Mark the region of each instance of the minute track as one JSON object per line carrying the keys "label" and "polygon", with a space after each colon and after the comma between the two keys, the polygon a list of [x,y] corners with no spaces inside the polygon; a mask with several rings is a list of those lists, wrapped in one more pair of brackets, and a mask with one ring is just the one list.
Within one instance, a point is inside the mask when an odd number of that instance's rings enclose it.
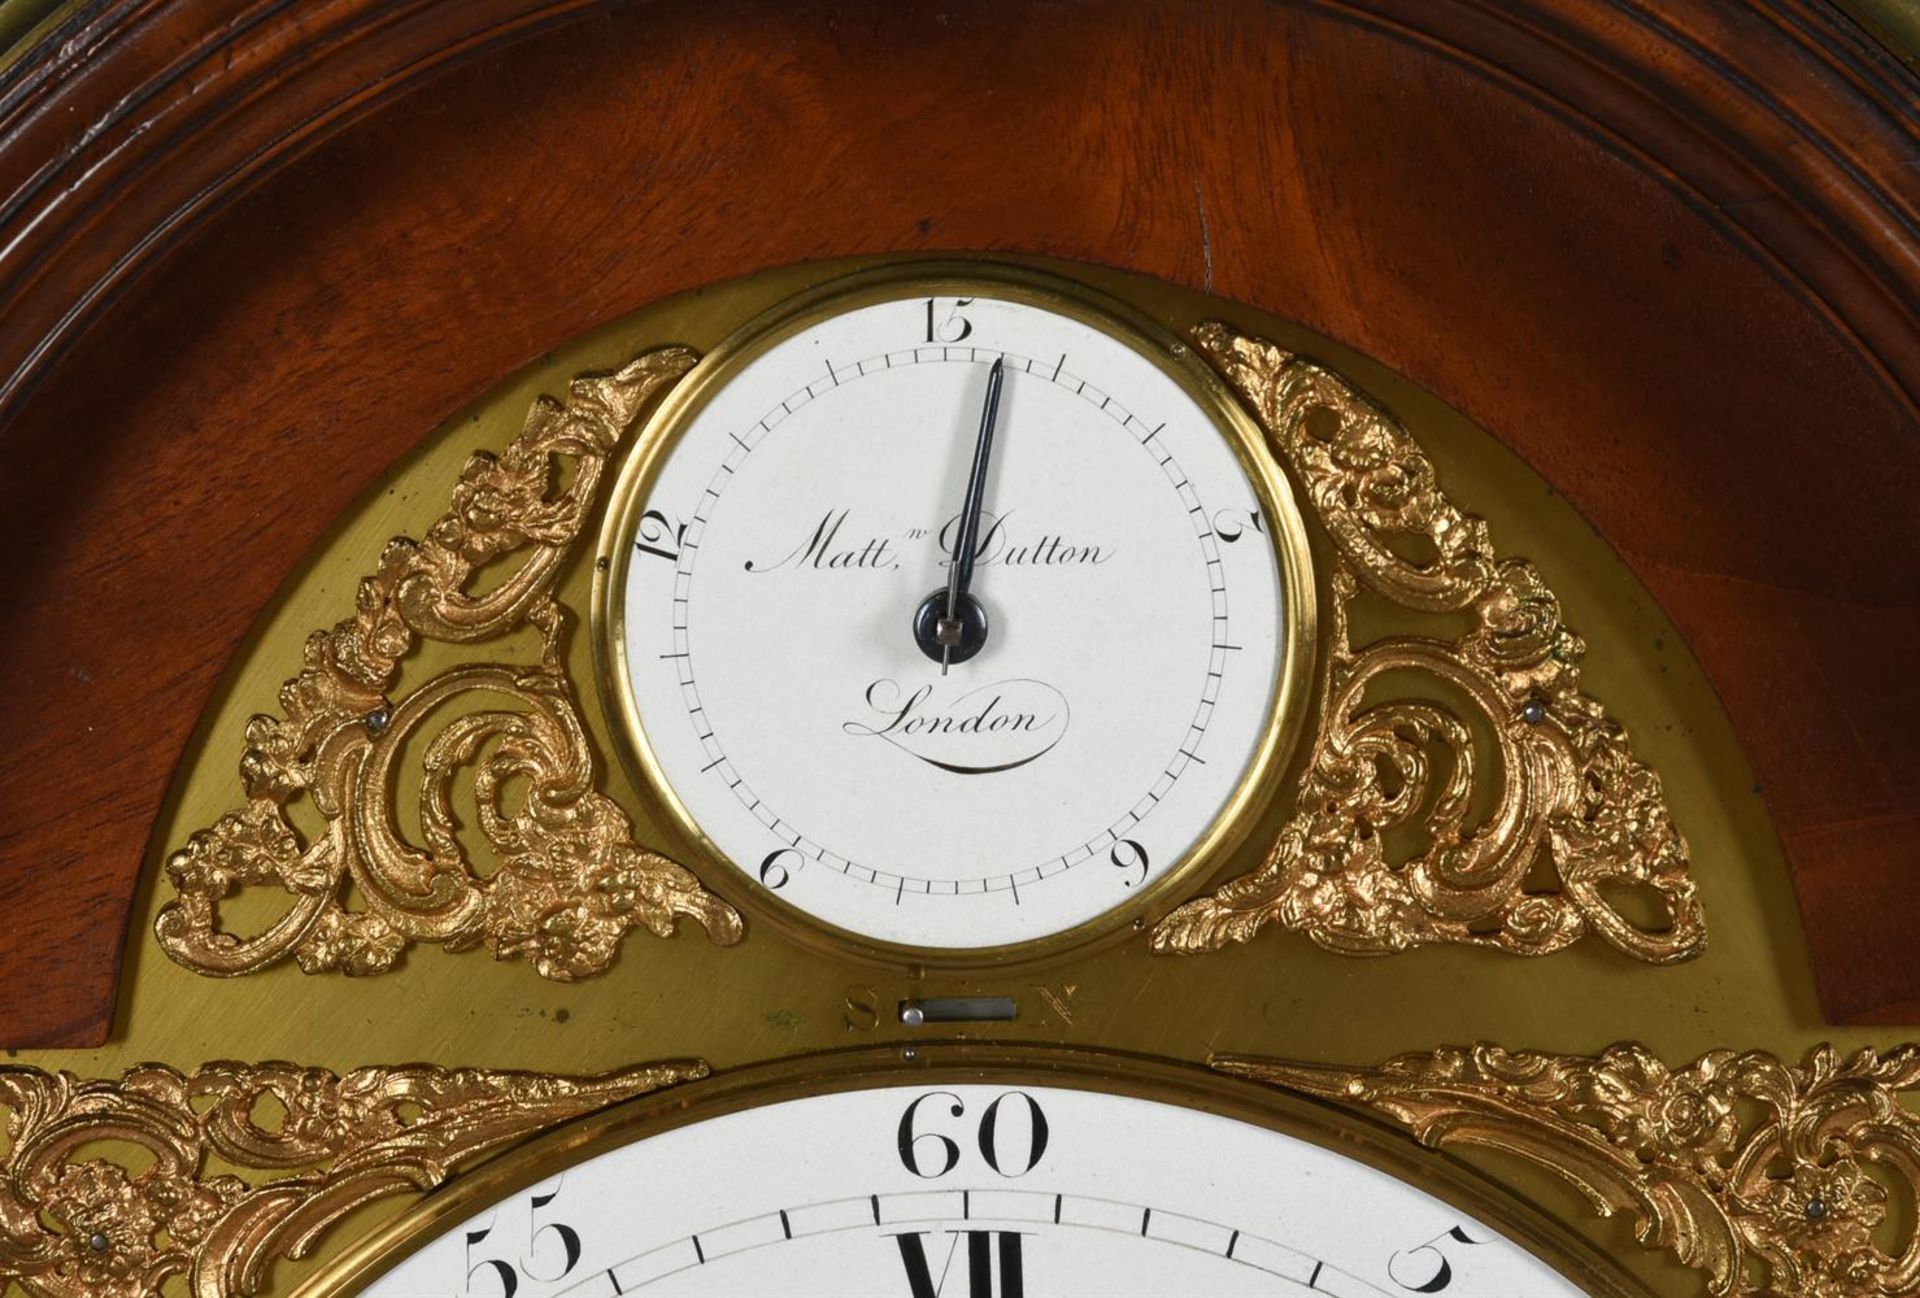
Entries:
{"label": "minute track", "polygon": [[[982,1231],[1011,1234],[1049,1228],[1135,1238],[1215,1257],[1273,1277],[1275,1295],[1315,1293],[1343,1298],[1389,1298],[1387,1292],[1288,1244],[1263,1235],[1155,1206],[1047,1190],[983,1186],[916,1193],[880,1193],[787,1206],[700,1230],[623,1259],[555,1294],[554,1298],[590,1298],[637,1293],[694,1268],[717,1265],[782,1245],[842,1236],[850,1248],[868,1237],[880,1248],[902,1231],[933,1238]],[[976,1194],[992,1205],[985,1214],[973,1211]]]}
{"label": "minute track", "polygon": [[[842,858],[836,867],[830,853],[815,846],[812,858],[845,876],[895,891],[896,901],[910,891],[925,896],[955,895],[975,884],[980,892],[1008,892],[1010,904],[1019,904],[1013,893],[1020,881],[1036,884],[1061,871],[1049,871],[1044,864],[1018,871],[947,881],[862,864]],[[980,365],[999,358],[1024,373],[1034,372],[1031,358],[976,348],[961,349],[920,347],[865,358],[855,363],[856,377],[866,377],[874,365],[882,372],[926,364]],[[1216,594],[1225,597],[1220,555],[1211,550],[1213,532],[1206,524],[1207,511],[1171,454],[1154,457],[1176,490],[1191,501],[1186,511],[1202,523],[1195,529]],[[750,443],[729,432],[743,458],[757,449],[763,439],[806,405],[855,381],[851,379],[826,385],[823,393],[805,384],[778,402],[781,418],[765,415],[750,425],[762,434]],[[1143,425],[1134,414],[1115,404],[1112,397],[1064,368],[1064,355],[1047,380],[1067,389],[1123,428]],[[710,523],[708,499],[718,502],[722,492],[709,482],[682,547],[683,556],[697,555],[700,533]],[[1062,871],[1097,856],[1096,837],[1047,859],[1059,862]],[[1116,841],[1120,828],[1137,826],[1144,818],[1134,805],[1100,831],[1108,842]],[[1155,785],[1156,803],[1184,772],[1187,761],[1166,768],[1167,786]],[[758,811],[763,805],[744,782],[736,782],[731,790]],[[690,556],[677,565],[677,575],[690,583],[694,572]],[[789,822],[776,813],[767,829],[778,835]],[[1136,440],[1143,447],[1165,426],[1164,422]],[[715,473],[735,474],[730,456]],[[692,688],[695,677],[689,665],[681,684]],[[1178,754],[1192,761],[1202,761],[1183,746]],[[675,603],[685,608],[691,600],[676,596]],[[1209,680],[1219,679],[1217,667],[1208,671]],[[1205,732],[1204,722],[1188,729]],[[674,630],[685,631],[685,622],[677,622]],[[1216,626],[1225,626],[1224,617],[1215,617]],[[1212,702],[1203,692],[1202,706]],[[702,711],[690,706],[689,716]]]}

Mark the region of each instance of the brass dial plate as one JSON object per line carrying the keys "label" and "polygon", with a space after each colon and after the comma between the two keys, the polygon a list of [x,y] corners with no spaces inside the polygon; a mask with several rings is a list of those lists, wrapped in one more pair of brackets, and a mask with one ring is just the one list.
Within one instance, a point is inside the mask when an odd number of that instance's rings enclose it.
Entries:
{"label": "brass dial plate", "polygon": [[[1481,1039],[1562,1054],[1590,1055],[1628,1038],[1677,1063],[1725,1046],[1762,1048],[1792,1060],[1823,1039],[1850,1049],[1874,1038],[1820,1024],[1784,863],[1731,730],[1685,647],[1646,594],[1578,517],[1485,432],[1362,356],[1302,328],[1196,294],[1110,272],[1060,266],[1180,333],[1213,318],[1327,363],[1405,422],[1460,505],[1498,522],[1503,550],[1533,558],[1589,644],[1584,683],[1634,732],[1636,751],[1659,771],[1690,843],[1715,930],[1709,957],[1671,968],[1648,968],[1592,943],[1532,962],[1442,946],[1375,961],[1337,957],[1281,933],[1201,959],[1147,959],[1144,936],[1021,974],[888,975],[758,925],[738,947],[716,948],[698,933],[628,941],[606,976],[571,986],[537,979],[522,965],[421,947],[375,982],[304,974],[290,962],[237,981],[202,978],[167,959],[151,941],[164,855],[232,805],[236,737],[252,714],[275,710],[278,686],[298,669],[306,632],[338,621],[390,536],[418,532],[439,513],[471,450],[507,446],[536,395],[670,341],[706,350],[771,304],[874,262],[789,268],[663,302],[557,350],[451,419],[342,518],[264,618],[204,718],[154,837],[144,892],[130,933],[117,1029],[100,1051],[34,1052],[16,1062],[107,1078],[148,1059],[191,1071],[210,1058],[291,1059],[344,1072],[364,1064],[426,1059],[446,1065],[598,1074],[644,1059],[703,1057],[719,1071],[866,1042],[901,1047],[927,1035],[900,1022],[903,1000],[950,995],[1012,996],[1016,1019],[949,1030],[976,1044],[1056,1044],[1199,1062],[1218,1051],[1350,1065]],[[1638,1248],[1624,1219],[1593,1220],[1584,1201],[1550,1176],[1465,1154],[1598,1245],[1659,1294],[1696,1294],[1696,1274]],[[679,856],[692,847],[617,780],[604,787],[632,821],[637,842]],[[591,554],[558,575],[562,601],[584,608],[591,597]],[[581,712],[604,769],[613,761],[612,726],[590,696]],[[225,917],[240,930],[276,912],[280,898],[240,896]],[[571,677],[591,679],[590,637],[576,632],[562,646]],[[459,660],[448,646],[424,645],[406,669],[428,676]],[[1221,863],[1220,882],[1255,866],[1246,847]],[[326,1256],[274,1270],[277,1293]],[[377,1206],[348,1223],[339,1240],[394,1209]],[[1275,807],[1256,832],[1268,839],[1284,817]]]}

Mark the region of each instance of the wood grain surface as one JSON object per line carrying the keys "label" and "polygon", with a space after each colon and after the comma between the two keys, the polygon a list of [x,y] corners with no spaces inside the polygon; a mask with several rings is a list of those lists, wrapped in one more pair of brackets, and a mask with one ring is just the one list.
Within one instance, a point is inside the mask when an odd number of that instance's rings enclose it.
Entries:
{"label": "wood grain surface", "polygon": [[13,1046],[91,1045],[106,1034],[129,909],[159,802],[218,674],[280,582],[352,497],[447,414],[554,344],[670,292],[806,258],[902,250],[1018,250],[1128,267],[1291,316],[1399,369],[1500,436],[1582,510],[1659,598],[1704,665],[1744,740],[1793,866],[1824,1008],[1835,1021],[1920,1021],[1920,331],[1920,100],[1909,72],[1812,0],[1595,4],[1587,0],[1210,0],[1206,3],[568,3],[395,0],[99,0],[0,81],[0,508],[10,584],[0,608],[0,1041]]}

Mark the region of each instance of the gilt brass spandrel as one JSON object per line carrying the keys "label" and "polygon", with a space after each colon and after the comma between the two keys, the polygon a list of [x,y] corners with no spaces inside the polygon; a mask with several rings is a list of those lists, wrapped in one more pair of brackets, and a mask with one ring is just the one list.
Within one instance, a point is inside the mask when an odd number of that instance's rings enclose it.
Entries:
{"label": "gilt brass spandrel", "polygon": [[[1560,601],[1531,560],[1497,554],[1487,520],[1457,508],[1407,427],[1328,368],[1276,345],[1210,322],[1195,330],[1196,341],[1245,399],[1294,473],[1334,552],[1317,736],[1291,796],[1295,811],[1258,868],[1174,912],[1153,930],[1156,953],[1211,952],[1276,923],[1343,954],[1384,955],[1434,943],[1460,944],[1525,955],[1547,955],[1592,934],[1633,958],[1658,966],[1697,957],[1706,949],[1706,930],[1686,844],[1674,824],[1659,776],[1632,752],[1625,730],[1580,684],[1586,644],[1563,620]],[[1354,639],[1347,609],[1365,591],[1412,613],[1465,615],[1469,625],[1457,634],[1401,628],[1368,642]],[[1378,682],[1398,675],[1418,676],[1449,689],[1465,706],[1394,695]],[[1657,897],[1658,918],[1638,924],[1616,906],[1607,890],[1641,889]],[[1418,831],[1414,848],[1397,859],[1390,840],[1399,829]],[[1550,887],[1533,881],[1543,860],[1554,869]],[[1493,741],[1478,744],[1469,716]]]}
{"label": "gilt brass spandrel", "polygon": [[117,1077],[90,1078],[20,1066],[0,1066],[0,1108],[7,1112],[7,1146],[0,1158],[0,1276],[31,1298],[151,1298],[181,1282],[193,1298],[246,1298],[275,1291],[274,1264],[306,1255],[337,1225],[374,1203],[433,1189],[466,1164],[577,1117],[707,1074],[700,1062],[679,1061],[630,1067],[593,1077],[413,1065],[334,1072],[290,1063],[208,1063],[188,1076],[163,1065],[140,1065]]}
{"label": "gilt brass spandrel", "polygon": [[[498,455],[478,451],[463,468],[448,508],[421,536],[389,540],[374,574],[359,583],[352,616],[306,636],[302,670],[278,691],[279,712],[250,717],[239,775],[248,801],[191,835],[164,867],[176,896],[162,907],[153,931],[170,957],[197,972],[231,978],[292,958],[307,973],[385,974],[415,942],[437,943],[454,952],[485,944],[497,960],[524,958],[546,977],[566,982],[604,972],[626,932],[640,926],[667,937],[685,915],[722,945],[739,940],[742,921],[682,866],[635,843],[628,815],[595,787],[600,774],[563,660],[572,615],[552,589],[598,503],[597,489],[607,461],[642,411],[690,370],[698,357],[687,348],[647,350],[613,372],[571,378],[565,400],[535,400],[523,431]],[[539,634],[535,660],[466,662],[403,689],[401,662],[424,640],[450,645],[486,644],[529,629]],[[239,889],[279,886],[291,900],[260,933],[243,937],[221,925],[220,905]],[[491,873],[476,871],[456,831],[455,784],[468,777],[474,816],[497,860]],[[421,748],[413,836],[403,832],[395,804],[400,765],[410,742]],[[288,811],[304,797],[322,825],[304,834]]]}
{"label": "gilt brass spandrel", "polygon": [[1216,1056],[1216,1069],[1387,1116],[1432,1148],[1475,1147],[1522,1159],[1574,1185],[1600,1215],[1629,1214],[1643,1246],[1664,1250],[1703,1274],[1712,1295],[1767,1293],[1787,1298],[1876,1298],[1920,1289],[1920,1119],[1910,1105],[1920,1085],[1920,1046],[1842,1053],[1827,1045],[1813,1047],[1798,1067],[1767,1051],[1716,1049],[1681,1067],[1670,1067],[1641,1044],[1621,1042],[1590,1058],[1516,1051],[1483,1042],[1401,1055],[1380,1066],[1355,1069],[1242,1056]]}

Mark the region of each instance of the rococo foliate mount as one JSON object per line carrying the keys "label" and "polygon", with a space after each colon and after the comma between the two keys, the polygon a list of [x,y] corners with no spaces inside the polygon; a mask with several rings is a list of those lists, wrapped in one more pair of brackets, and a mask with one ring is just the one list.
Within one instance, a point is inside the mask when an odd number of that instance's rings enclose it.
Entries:
{"label": "rococo foliate mount", "polygon": [[245,1298],[266,1291],[274,1261],[305,1256],[343,1218],[373,1202],[434,1189],[462,1167],[544,1129],[668,1085],[706,1075],[703,1063],[683,1061],[629,1068],[593,1077],[425,1066],[357,1069],[344,1076],[288,1063],[209,1063],[189,1076],[160,1065],[140,1066],[115,1079],[87,1079],[20,1066],[0,1067],[0,1107],[7,1111],[8,1150],[0,1164],[0,1282],[16,1280],[32,1298],[155,1298],[178,1276],[193,1298]]}
{"label": "rococo foliate mount", "polygon": [[[1579,686],[1585,643],[1562,619],[1559,601],[1531,561],[1497,555],[1487,521],[1460,511],[1442,490],[1431,463],[1399,421],[1323,366],[1219,325],[1205,325],[1196,339],[1257,414],[1271,444],[1296,474],[1336,553],[1317,731],[1293,804],[1297,810],[1257,869],[1167,917],[1152,934],[1155,951],[1196,953],[1246,939],[1271,922],[1302,932],[1327,949],[1349,954],[1383,954],[1433,943],[1459,943],[1530,955],[1555,951],[1591,933],[1636,959],[1663,964],[1700,955],[1707,939],[1685,842],[1671,819],[1658,774],[1632,754],[1625,729]],[[1412,614],[1468,614],[1471,628],[1451,638],[1413,630],[1355,646],[1349,636],[1348,606],[1363,593],[1382,597]],[[1471,704],[1472,721],[1493,735],[1498,758],[1482,772],[1469,718],[1425,697],[1380,699],[1380,680],[1422,676]],[[1643,888],[1658,897],[1665,924],[1642,928],[1609,901],[1602,888]],[[1386,846],[1392,830],[1417,828],[1421,845],[1406,859],[1391,859]],[[1497,791],[1493,810],[1476,826],[1467,820],[1478,786],[1488,779]],[[1540,858],[1551,863],[1557,890],[1527,886]]]}
{"label": "rococo foliate mount", "polygon": [[[303,670],[279,691],[284,716],[258,715],[248,722],[240,775],[247,802],[192,838],[165,865],[175,897],[158,915],[156,934],[170,957],[204,974],[242,976],[291,957],[307,972],[384,973],[418,940],[459,951],[484,944],[499,959],[527,958],[543,976],[570,981],[605,971],[626,931],[640,925],[664,937],[682,914],[696,919],[718,943],[739,940],[742,921],[683,868],[634,842],[627,813],[596,787],[598,764],[560,653],[572,616],[552,590],[593,507],[604,465],[642,408],[695,363],[684,348],[645,353],[616,373],[576,379],[564,403],[544,398],[530,411],[524,431],[500,456],[476,452],[453,490],[451,508],[417,541],[402,536],[387,545],[375,574],[361,582],[352,616],[306,639]],[[534,663],[478,662],[454,668],[396,697],[406,655],[422,638],[465,646],[499,639],[525,626],[538,631],[543,649]],[[219,928],[218,904],[239,888],[279,886],[291,900],[282,916],[256,937],[240,938]],[[455,831],[452,780],[473,765],[479,821],[497,868],[478,873]],[[395,824],[396,785],[408,740],[421,742],[418,840]],[[324,833],[304,840],[286,807],[303,794],[325,820]],[[476,570],[504,559],[513,572],[479,596],[467,591]],[[435,727],[436,712],[452,701],[465,715]],[[524,797],[503,798],[516,779],[526,782]],[[561,462],[572,466],[569,481],[556,491]]]}
{"label": "rococo foliate mount", "polygon": [[1621,1043],[1590,1059],[1512,1050],[1484,1044],[1403,1055],[1375,1068],[1353,1069],[1240,1056],[1217,1056],[1214,1068],[1369,1110],[1400,1123],[1427,1146],[1486,1148],[1532,1162],[1573,1184],[1600,1214],[1631,1213],[1644,1246],[1669,1250],[1685,1265],[1704,1272],[1710,1294],[1776,1294],[1784,1298],[1859,1298],[1910,1293],[1920,1286],[1920,1221],[1913,1209],[1920,1182],[1920,1119],[1908,1104],[1920,1082],[1920,1049],[1842,1053],[1822,1044],[1798,1068],[1764,1051],[1717,1050],[1672,1069],[1641,1044]]}

